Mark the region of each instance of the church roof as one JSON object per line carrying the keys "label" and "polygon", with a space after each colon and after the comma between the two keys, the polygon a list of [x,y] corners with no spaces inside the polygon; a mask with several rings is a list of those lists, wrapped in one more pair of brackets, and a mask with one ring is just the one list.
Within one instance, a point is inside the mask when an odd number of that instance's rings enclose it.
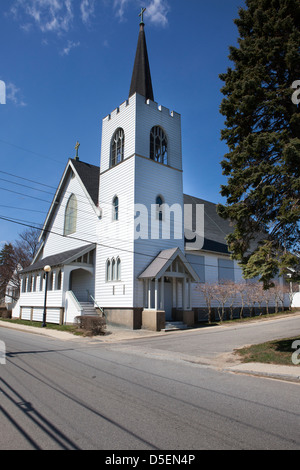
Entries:
{"label": "church roof", "polygon": [[143,96],[147,99],[154,101],[154,97],[148,55],[146,42],[146,38],[144,28],[144,24],[142,21],[140,24],[140,31],[139,33],[135,60],[130,88],[129,97],[137,93]]}
{"label": "church roof", "polygon": [[99,166],[92,165],[78,160],[72,160],[72,163],[76,170],[80,178],[91,198],[95,205],[97,206],[98,202],[99,186],[99,178],[100,170]]}
{"label": "church roof", "polygon": [[[220,253],[229,254],[228,248],[226,240],[226,236],[233,232],[234,228],[230,221],[224,219],[218,215],[216,208],[216,204],[205,200],[188,195],[184,194],[184,204],[190,204],[195,206],[197,204],[204,204],[204,244],[201,250],[216,252]],[[197,227],[193,226],[193,231],[195,231]],[[188,238],[192,238],[192,236]]]}

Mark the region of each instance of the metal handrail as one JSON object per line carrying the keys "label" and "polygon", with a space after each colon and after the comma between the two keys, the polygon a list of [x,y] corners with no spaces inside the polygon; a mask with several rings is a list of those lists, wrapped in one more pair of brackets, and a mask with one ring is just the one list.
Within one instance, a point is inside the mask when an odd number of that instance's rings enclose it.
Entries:
{"label": "metal handrail", "polygon": [[105,314],[103,308],[99,306],[95,299],[91,294],[89,291],[90,290],[87,290],[88,296],[93,300],[94,304],[98,307],[101,312],[103,317],[105,317]]}

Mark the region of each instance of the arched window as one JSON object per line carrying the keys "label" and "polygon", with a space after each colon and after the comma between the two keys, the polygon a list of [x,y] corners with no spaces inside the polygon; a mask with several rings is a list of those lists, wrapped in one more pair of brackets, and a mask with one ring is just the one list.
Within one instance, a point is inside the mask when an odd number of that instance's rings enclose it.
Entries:
{"label": "arched window", "polygon": [[118,128],[114,134],[111,143],[111,164],[110,166],[112,167],[124,160],[124,148],[125,138],[124,131],[122,128]]}
{"label": "arched window", "polygon": [[66,208],[65,213],[64,234],[64,235],[68,235],[73,233],[76,232],[77,218],[77,202],[76,195],[72,194],[69,199]]}
{"label": "arched window", "polygon": [[162,221],[164,217],[163,216],[163,207],[164,201],[162,197],[163,196],[158,195],[156,198],[156,219],[160,221]]}
{"label": "arched window", "polygon": [[116,262],[114,258],[112,260],[112,280],[115,281],[116,279]]}
{"label": "arched window", "polygon": [[151,129],[150,136],[150,158],[155,161],[164,164],[168,164],[168,146],[167,137],[165,133],[161,127],[156,126]]}
{"label": "arched window", "polygon": [[106,280],[107,282],[111,281],[111,263],[109,259],[108,259],[106,263]]}
{"label": "arched window", "polygon": [[119,282],[121,279],[121,262],[120,258],[117,258],[116,274],[116,278]]}
{"label": "arched window", "polygon": [[113,220],[115,220],[115,221],[119,220],[119,200],[117,196],[115,196],[113,200]]}
{"label": "arched window", "polygon": [[111,259],[107,259],[106,264],[106,282],[115,281],[120,281],[121,279],[121,261],[119,257],[117,259],[113,258]]}

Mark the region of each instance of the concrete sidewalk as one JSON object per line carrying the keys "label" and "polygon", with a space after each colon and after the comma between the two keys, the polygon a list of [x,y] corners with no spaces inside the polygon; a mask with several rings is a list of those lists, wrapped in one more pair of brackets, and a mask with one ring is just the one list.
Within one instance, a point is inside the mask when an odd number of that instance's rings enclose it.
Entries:
{"label": "concrete sidewalk", "polygon": [[293,382],[300,384],[300,365],[296,366],[284,366],[272,364],[258,363],[242,363],[229,368],[223,369],[234,373],[258,376],[268,378],[283,380]]}
{"label": "concrete sidewalk", "polygon": [[[43,335],[64,341],[77,341],[89,344],[108,344],[117,343],[130,340],[154,337],[180,334],[180,331],[168,333],[164,331],[156,332],[145,330],[131,330],[120,327],[108,325],[106,334],[102,336],[90,337],[76,336],[67,332],[63,332],[53,329],[41,328],[5,322],[0,320],[0,327],[13,329],[39,335]],[[300,384],[300,366],[283,366],[271,364],[259,363],[241,363],[237,360],[230,362],[230,360],[225,363],[220,362],[219,368],[214,360],[210,366],[216,369],[233,373],[251,375],[288,381]],[[195,356],[190,361],[195,363]],[[195,331],[193,328],[187,331]]]}
{"label": "concrete sidewalk", "polygon": [[68,332],[59,331],[54,329],[42,328],[3,321],[0,320],[0,327],[18,330],[34,334],[48,336],[60,340],[79,341],[107,343],[122,341],[133,339],[140,339],[144,337],[159,336],[166,334],[164,331],[160,332],[156,332],[147,330],[132,330],[120,327],[108,325],[106,330],[106,334],[92,337],[78,336]]}

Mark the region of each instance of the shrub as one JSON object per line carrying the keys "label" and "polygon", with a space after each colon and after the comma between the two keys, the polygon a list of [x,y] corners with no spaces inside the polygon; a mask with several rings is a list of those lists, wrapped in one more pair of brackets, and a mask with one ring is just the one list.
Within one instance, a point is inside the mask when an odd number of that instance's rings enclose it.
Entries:
{"label": "shrub", "polygon": [[10,319],[12,316],[12,312],[7,310],[8,309],[4,308],[0,307],[0,318],[6,318]]}
{"label": "shrub", "polygon": [[103,335],[105,334],[106,324],[105,318],[103,317],[98,316],[82,315],[83,316],[79,316],[75,317],[75,324],[78,325],[79,329],[84,330],[85,334],[90,336]]}

